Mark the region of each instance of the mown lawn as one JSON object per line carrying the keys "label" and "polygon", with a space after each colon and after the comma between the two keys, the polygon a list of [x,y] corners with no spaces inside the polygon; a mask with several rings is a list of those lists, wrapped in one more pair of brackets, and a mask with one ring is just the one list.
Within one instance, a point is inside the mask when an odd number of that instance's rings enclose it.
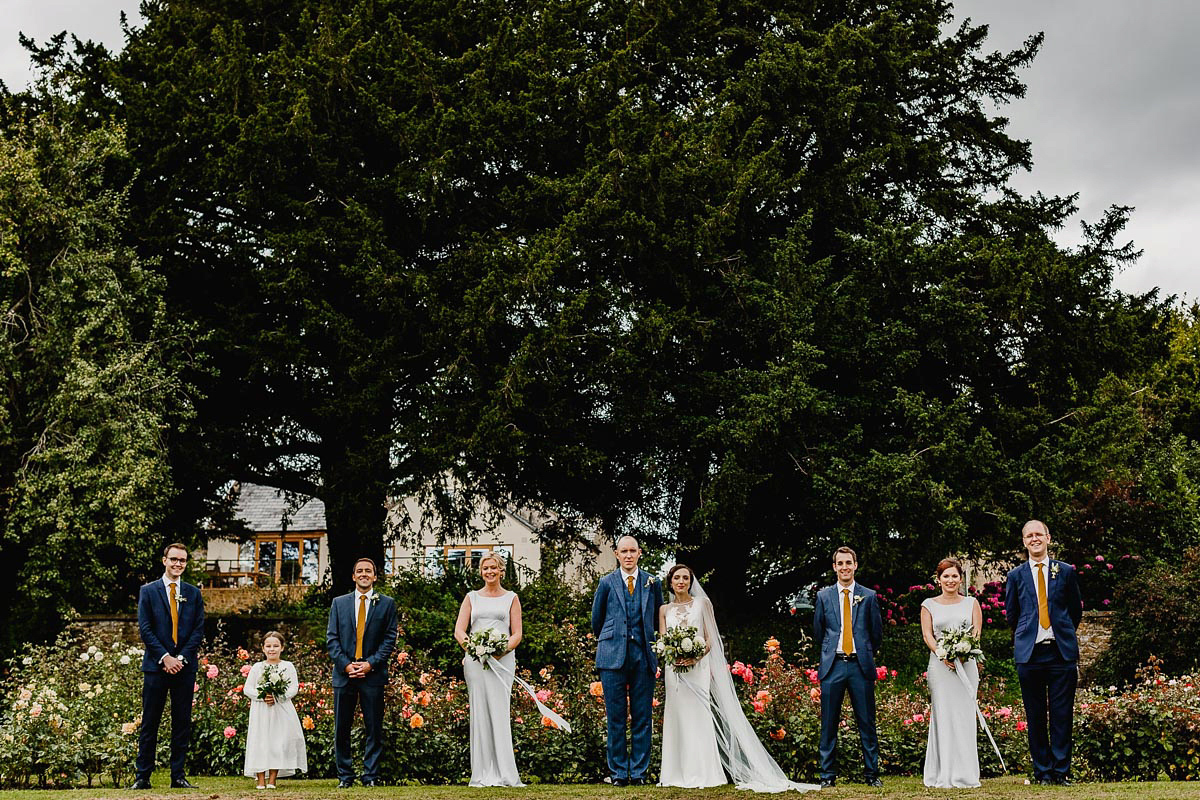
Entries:
{"label": "mown lawn", "polygon": [[[303,798],[343,798],[350,800],[385,798],[392,800],[491,800],[501,798],[577,798],[581,800],[667,800],[674,797],[692,800],[743,800],[757,796],[728,787],[700,790],[647,787],[616,788],[606,785],[538,785],[517,789],[473,789],[463,786],[393,786],[370,789],[357,786],[350,790],[337,790],[333,780],[283,780],[280,790],[255,790],[252,779],[202,777],[191,778],[198,790],[170,790],[168,775],[160,773],[154,779],[155,790],[134,791],[109,787],[55,791],[25,790],[0,791],[0,800],[155,800],[159,798],[198,800],[220,800],[239,798],[260,798],[264,800],[296,800]],[[870,789],[862,785],[846,784],[820,793],[821,800],[850,800],[854,798],[887,798],[891,800],[915,800],[923,798],[969,797],[973,800],[994,800],[1055,798],[1065,800],[1107,800],[1111,798],[1135,798],[1149,800],[1176,800],[1200,798],[1200,783],[1135,783],[1079,784],[1072,787],[1034,787],[1026,785],[1023,778],[1006,777],[985,780],[980,790],[929,790],[916,778],[885,778],[884,790]],[[797,797],[791,793],[780,797]]]}

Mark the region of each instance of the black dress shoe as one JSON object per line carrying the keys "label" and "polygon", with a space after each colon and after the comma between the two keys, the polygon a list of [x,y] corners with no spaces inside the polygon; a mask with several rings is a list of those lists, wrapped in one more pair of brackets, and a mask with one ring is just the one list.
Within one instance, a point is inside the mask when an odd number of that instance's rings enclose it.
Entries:
{"label": "black dress shoe", "polygon": [[820,787],[823,789],[828,789],[835,788],[836,784],[836,779],[822,779]]}
{"label": "black dress shoe", "polygon": [[639,777],[637,778],[631,778],[629,781],[629,785],[634,786],[642,786],[647,784],[644,778]]}
{"label": "black dress shoe", "polygon": [[612,778],[612,785],[616,787],[622,787],[627,786],[629,782],[623,778]]}
{"label": "black dress shoe", "polygon": [[152,788],[150,781],[145,778],[137,778],[129,787],[130,789],[139,790],[147,790]]}
{"label": "black dress shoe", "polygon": [[1072,780],[1067,777],[1063,776],[1053,780],[1054,785],[1063,786],[1070,786],[1074,785]]}
{"label": "black dress shoe", "polygon": [[866,780],[866,785],[873,788],[883,788],[883,784],[882,780],[878,777],[874,777]]}
{"label": "black dress shoe", "polygon": [[185,778],[181,778],[177,779],[172,779],[170,786],[175,789],[195,789],[199,788],[192,784]]}
{"label": "black dress shoe", "polygon": [[352,788],[353,784],[353,779],[340,779],[337,788],[342,789],[347,789]]}
{"label": "black dress shoe", "polygon": [[1049,778],[1037,778],[1032,782],[1036,785],[1047,786],[1054,785],[1054,781]]}
{"label": "black dress shoe", "polygon": [[361,779],[361,785],[365,787],[375,787],[379,785],[375,779]]}

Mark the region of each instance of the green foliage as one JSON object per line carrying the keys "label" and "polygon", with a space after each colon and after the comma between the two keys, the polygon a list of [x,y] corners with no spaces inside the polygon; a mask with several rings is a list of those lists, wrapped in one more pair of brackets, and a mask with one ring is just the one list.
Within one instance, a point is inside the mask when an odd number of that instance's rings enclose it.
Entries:
{"label": "green foliage", "polygon": [[1163,667],[1173,674],[1182,674],[1200,666],[1200,601],[1195,590],[1200,577],[1200,549],[1191,549],[1180,554],[1179,558],[1158,562],[1144,562],[1133,579],[1117,585],[1113,606],[1118,623],[1114,625],[1110,646],[1097,668],[1103,682],[1121,683],[1134,678],[1134,670],[1152,655],[1163,662]]}
{"label": "green foliage", "polygon": [[5,126],[0,131],[0,298],[6,312],[0,331],[0,497],[0,652],[12,652],[19,641],[51,639],[72,610],[127,610],[146,565],[156,565],[165,510],[174,493],[166,444],[168,427],[182,422],[183,390],[173,361],[184,344],[184,329],[166,319],[162,282],[123,240],[129,228],[126,176],[132,169],[121,128],[110,124],[85,133],[72,129],[59,102],[41,114],[24,113],[11,98],[1,98]]}

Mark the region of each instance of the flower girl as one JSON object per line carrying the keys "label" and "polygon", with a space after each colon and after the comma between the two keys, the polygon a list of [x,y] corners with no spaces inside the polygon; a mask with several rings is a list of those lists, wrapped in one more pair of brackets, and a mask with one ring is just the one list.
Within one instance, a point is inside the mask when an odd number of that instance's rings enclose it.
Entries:
{"label": "flower girl", "polygon": [[280,658],[285,642],[283,635],[276,631],[269,631],[263,637],[262,650],[266,659],[254,665],[247,676],[243,691],[251,699],[244,768],[244,776],[256,778],[258,789],[275,789],[277,778],[307,771],[306,747],[302,728],[292,700],[299,687],[295,666]]}

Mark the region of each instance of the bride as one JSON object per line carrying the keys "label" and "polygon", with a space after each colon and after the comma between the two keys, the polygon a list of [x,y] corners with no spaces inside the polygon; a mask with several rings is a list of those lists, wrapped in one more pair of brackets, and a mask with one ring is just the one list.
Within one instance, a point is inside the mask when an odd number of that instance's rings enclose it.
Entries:
{"label": "bride", "polygon": [[[710,787],[725,784],[727,774],[737,788],[766,792],[816,790],[818,785],[792,783],[764,748],[746,718],[734,688],[710,601],[688,567],[678,563],[668,572],[667,581],[673,600],[659,609],[659,633],[681,626],[694,626],[707,645],[706,652],[696,659],[685,659],[665,666],[666,685],[660,785],[688,788]],[[691,668],[683,672],[676,672],[676,666]]]}

